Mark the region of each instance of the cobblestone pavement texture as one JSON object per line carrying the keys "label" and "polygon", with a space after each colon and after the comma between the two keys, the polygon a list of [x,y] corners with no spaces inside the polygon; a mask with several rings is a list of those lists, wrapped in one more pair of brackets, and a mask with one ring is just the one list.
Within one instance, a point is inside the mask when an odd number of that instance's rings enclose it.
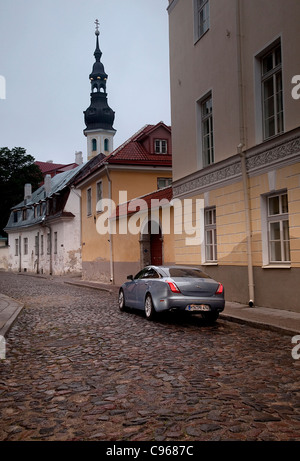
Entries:
{"label": "cobblestone pavement texture", "polygon": [[147,321],[141,312],[119,312],[115,294],[67,285],[61,280],[47,280],[4,273],[0,273],[0,292],[26,303],[25,307],[8,334],[6,346],[6,358],[0,362],[0,441],[32,440],[161,441],[298,440],[300,433],[300,360],[293,360],[291,337],[221,320],[211,327],[198,317],[184,318],[173,315],[164,316],[153,322]]}

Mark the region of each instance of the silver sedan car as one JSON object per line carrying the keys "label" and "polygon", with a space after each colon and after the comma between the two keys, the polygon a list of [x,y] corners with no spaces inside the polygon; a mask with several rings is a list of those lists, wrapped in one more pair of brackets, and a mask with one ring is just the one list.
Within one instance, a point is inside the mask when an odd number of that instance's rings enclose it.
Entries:
{"label": "silver sedan car", "polygon": [[144,310],[146,318],[152,320],[156,313],[166,311],[181,311],[201,314],[207,320],[213,322],[217,320],[219,313],[224,310],[225,303],[224,294],[224,288],[222,284],[214,280],[199,269],[190,267],[180,266],[147,266],[134,276],[131,275],[127,277],[128,281],[121,286],[119,292],[119,307],[122,312],[128,307]]}

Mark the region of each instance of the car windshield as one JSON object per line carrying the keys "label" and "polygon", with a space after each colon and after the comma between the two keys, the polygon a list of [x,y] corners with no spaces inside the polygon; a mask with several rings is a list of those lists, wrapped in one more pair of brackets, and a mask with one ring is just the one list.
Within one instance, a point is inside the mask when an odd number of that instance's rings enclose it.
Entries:
{"label": "car windshield", "polygon": [[179,268],[171,268],[169,269],[169,273],[172,278],[180,277],[199,278],[211,278],[210,276],[198,269],[190,268],[181,268],[177,267]]}

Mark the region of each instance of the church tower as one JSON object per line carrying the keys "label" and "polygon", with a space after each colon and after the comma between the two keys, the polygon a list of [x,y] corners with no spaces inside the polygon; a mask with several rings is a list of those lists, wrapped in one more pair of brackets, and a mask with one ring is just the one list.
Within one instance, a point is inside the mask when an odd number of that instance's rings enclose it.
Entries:
{"label": "church tower", "polygon": [[113,138],[116,132],[113,126],[115,116],[115,112],[108,106],[106,89],[106,85],[108,76],[105,72],[101,59],[102,53],[99,47],[99,21],[95,20],[96,28],[95,34],[96,36],[96,48],[94,53],[95,61],[92,72],[89,76],[91,86],[90,105],[84,113],[84,118],[86,127],[83,132],[87,139],[87,159],[89,160],[100,153],[107,155],[113,151]]}

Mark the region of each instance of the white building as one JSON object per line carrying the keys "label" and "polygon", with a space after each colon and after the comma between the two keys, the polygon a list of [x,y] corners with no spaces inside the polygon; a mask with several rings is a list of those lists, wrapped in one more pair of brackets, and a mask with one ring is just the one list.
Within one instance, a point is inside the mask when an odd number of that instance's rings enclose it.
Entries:
{"label": "white building", "polygon": [[80,191],[76,190],[72,185],[74,179],[84,165],[80,165],[76,168],[56,175],[52,178],[47,174],[44,184],[32,194],[30,183],[25,185],[24,201],[13,207],[5,230],[8,235],[9,252],[8,263],[8,269],[12,271],[59,275],[70,273],[81,273],[81,234],[80,211]]}

